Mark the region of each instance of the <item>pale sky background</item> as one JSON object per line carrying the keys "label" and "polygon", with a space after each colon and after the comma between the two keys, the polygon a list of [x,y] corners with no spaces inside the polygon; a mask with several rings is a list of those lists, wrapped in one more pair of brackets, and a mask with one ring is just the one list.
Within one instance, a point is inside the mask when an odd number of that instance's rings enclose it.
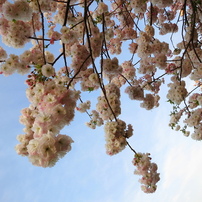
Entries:
{"label": "pale sky background", "polygon": [[[161,93],[162,97],[160,102],[161,104],[159,108],[148,111],[139,107],[139,102],[129,100],[127,96],[122,98],[122,114],[120,118],[127,122],[132,124],[134,128],[134,136],[128,140],[137,152],[147,152],[151,153],[152,161],[158,164],[161,179],[158,183],[157,191],[153,194],[146,194],[141,191],[141,184],[137,181],[140,177],[133,174],[135,168],[132,164],[133,154],[131,150],[127,148],[122,152],[114,156],[108,156],[105,152],[105,147],[104,132],[102,127],[95,130],[87,128],[84,123],[88,121],[88,116],[85,114],[78,113],[71,125],[64,128],[61,134],[67,134],[73,138],[72,150],[63,158],[59,160],[53,168],[43,168],[33,166],[26,157],[22,157],[17,154],[14,149],[15,145],[19,143],[16,139],[16,135],[23,134],[22,130],[24,126],[19,123],[20,109],[28,107],[29,103],[25,95],[26,86],[24,82],[27,77],[15,74],[8,77],[0,76],[0,127],[1,131],[0,140],[0,202],[105,202],[202,202],[202,162],[201,158],[202,150],[201,143],[184,136],[180,132],[172,131],[168,126],[169,118],[169,114],[172,108],[166,101],[165,87]],[[96,100],[95,94],[86,92],[89,100]]]}

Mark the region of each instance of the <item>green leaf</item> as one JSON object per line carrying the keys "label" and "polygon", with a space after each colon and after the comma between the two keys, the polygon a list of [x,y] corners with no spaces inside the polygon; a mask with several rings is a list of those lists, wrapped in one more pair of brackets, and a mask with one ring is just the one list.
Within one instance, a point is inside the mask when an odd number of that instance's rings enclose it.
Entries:
{"label": "green leaf", "polygon": [[94,90],[94,88],[92,87],[88,87],[88,91],[90,92]]}

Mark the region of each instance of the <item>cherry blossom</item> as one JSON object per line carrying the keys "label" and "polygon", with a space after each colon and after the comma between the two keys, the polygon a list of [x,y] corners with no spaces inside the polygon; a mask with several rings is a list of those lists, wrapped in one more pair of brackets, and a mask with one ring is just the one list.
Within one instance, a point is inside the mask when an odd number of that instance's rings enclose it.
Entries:
{"label": "cherry blossom", "polygon": [[[166,98],[172,109],[168,125],[173,129],[180,131],[186,136],[198,141],[202,141],[202,95],[201,91],[202,81],[202,50],[201,46],[202,26],[201,1],[181,0],[136,0],[126,1],[118,0],[114,1],[74,0],[55,1],[51,0],[34,0],[30,1],[20,0],[11,1],[4,0],[0,1],[0,32],[4,46],[0,47],[0,74],[7,76],[17,73],[27,76],[26,82],[27,86],[26,95],[31,105],[21,110],[20,123],[24,125],[23,134],[18,135],[17,139],[20,143],[15,148],[18,154],[27,157],[34,166],[51,167],[61,158],[71,150],[73,139],[69,136],[59,133],[64,127],[69,127],[73,121],[76,110],[87,115],[86,126],[95,129],[100,126],[104,126],[106,154],[113,156],[128,147],[135,155],[133,163],[136,167],[135,174],[143,176],[140,180],[142,190],[146,193],[153,193],[157,188],[157,183],[160,179],[156,164],[151,162],[151,158],[149,153],[136,152],[128,140],[133,134],[134,125],[127,123],[119,117],[122,113],[121,98],[125,95],[135,102],[139,103],[140,107],[149,110],[155,110],[159,105],[161,88],[166,89]],[[22,50],[17,56],[8,47],[16,48]],[[90,100],[94,95],[98,96],[95,102]],[[90,97],[86,99],[86,95]]]}

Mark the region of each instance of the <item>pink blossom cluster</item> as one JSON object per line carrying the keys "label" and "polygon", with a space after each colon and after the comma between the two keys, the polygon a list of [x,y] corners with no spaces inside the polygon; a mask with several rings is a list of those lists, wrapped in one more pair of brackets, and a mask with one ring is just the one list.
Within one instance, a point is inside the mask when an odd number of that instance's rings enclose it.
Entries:
{"label": "pink blossom cluster", "polygon": [[155,95],[148,93],[150,94],[146,94],[146,95],[143,100],[143,101],[140,105],[141,107],[147,109],[145,110],[150,110],[154,108],[154,107],[158,107],[159,106],[159,102],[158,101],[160,100],[160,96],[159,95]]}
{"label": "pink blossom cluster", "polygon": [[161,26],[159,34],[164,35],[168,33],[176,33],[178,31],[178,27],[177,24],[173,23],[162,23]]}
{"label": "pink blossom cluster", "polygon": [[107,13],[108,11],[108,5],[103,2],[99,2],[97,8],[94,12],[93,14],[93,18],[97,20],[98,22],[99,20],[99,19],[102,15],[103,13]]}
{"label": "pink blossom cluster", "polygon": [[180,60],[175,62],[176,69],[175,73],[176,72],[183,78],[188,76],[188,74],[189,76],[192,70],[192,65],[189,59],[188,58],[184,58],[181,63],[181,59],[182,59],[180,56],[176,57],[175,56],[174,60]]}
{"label": "pink blossom cluster", "polygon": [[160,180],[159,173],[157,173],[157,170],[158,168],[156,163],[151,163],[151,158],[149,153],[136,153],[134,158],[132,162],[135,167],[136,165],[136,169],[134,173],[134,174],[139,175],[140,175],[143,177],[138,181],[142,184],[141,189],[146,193],[152,193],[156,191],[157,187],[156,183]]}
{"label": "pink blossom cluster", "polygon": [[[43,53],[41,49],[41,44],[33,44],[33,47],[28,50],[25,50],[19,57],[21,61],[29,66],[34,66],[35,68],[40,67],[44,65],[52,65],[48,63],[52,63],[54,61],[55,57],[53,54],[54,53],[49,52],[48,50],[44,51],[44,56],[43,57]],[[45,58],[46,64],[44,64],[44,57],[45,55]]]}
{"label": "pink blossom cluster", "polygon": [[139,86],[138,85],[136,86],[128,86],[125,90],[125,92],[130,96],[128,97],[132,100],[144,100],[144,93],[143,89]]}
{"label": "pink blossom cluster", "polygon": [[119,0],[115,2],[113,2],[111,3],[111,7],[113,11],[111,12],[111,16],[115,17],[118,21],[119,22],[115,24],[119,24],[119,26],[121,29],[127,26],[128,27],[133,27],[134,23],[134,20],[136,16],[135,12],[128,12],[132,9],[131,8],[130,4],[127,4],[127,6],[123,5],[126,3],[120,0]]}
{"label": "pink blossom cluster", "polygon": [[167,98],[173,102],[179,105],[185,98],[187,94],[188,93],[186,88],[185,87],[185,81],[178,81],[176,77],[174,76],[172,79],[173,83],[169,83],[168,86],[169,88],[170,86],[169,92],[168,90]]}
{"label": "pink blossom cluster", "polygon": [[202,139],[202,124],[200,121],[200,125],[199,123],[194,129],[194,131],[191,135],[191,136],[194,140],[201,141]]}
{"label": "pink blossom cluster", "polygon": [[0,65],[0,71],[3,75],[8,76],[14,73],[15,72],[16,72],[23,75],[24,74],[26,74],[30,72],[30,70],[29,66],[25,62],[20,59],[18,55],[12,54],[10,54],[8,58],[5,59],[6,55],[7,57],[6,51],[5,53],[2,49],[1,53],[2,51],[2,56],[5,60],[3,61],[5,62]]}
{"label": "pink blossom cluster", "polygon": [[151,0],[151,4],[152,3],[158,7],[159,8],[163,8],[171,6],[173,4],[173,0]]}
{"label": "pink blossom cluster", "polygon": [[189,98],[189,100],[188,104],[189,102],[189,106],[192,110],[193,109],[199,106],[202,106],[202,94],[196,93],[192,94]]}
{"label": "pink blossom cluster", "polygon": [[122,70],[118,63],[118,59],[116,57],[112,59],[104,59],[103,62],[103,69],[104,77],[108,79],[109,80],[121,73]]}
{"label": "pink blossom cluster", "polygon": [[118,75],[120,76],[114,77],[111,81],[111,82],[120,88],[122,86],[126,83],[126,79],[121,75]]}
{"label": "pink blossom cluster", "polygon": [[197,127],[202,120],[202,108],[198,108],[194,110],[190,113],[189,117],[183,122],[188,123],[186,124],[190,127]]}
{"label": "pink blossom cluster", "polygon": [[202,77],[202,64],[200,64],[202,63],[198,64],[196,68],[195,67],[191,73],[190,78],[191,79],[195,81],[200,80]]}
{"label": "pink blossom cluster", "polygon": [[[112,80],[111,77],[109,77],[112,83],[113,83],[119,87],[123,86],[126,82],[128,79],[128,81],[131,80],[131,82],[134,82],[134,78],[136,77],[136,70],[132,63],[130,62],[132,61],[124,61],[117,70],[120,71],[115,73],[116,76],[112,76]],[[120,74],[117,74],[118,73]]]}
{"label": "pink blossom cluster", "polygon": [[[201,110],[202,102],[202,95],[198,93],[193,93],[189,98],[188,105],[190,110],[187,113],[187,109],[185,108],[178,111],[179,110],[177,110],[171,114],[171,117],[169,126],[171,126],[171,128],[175,128],[175,130],[180,130],[182,131],[184,135],[188,137],[190,135],[190,131],[186,128],[189,127],[194,127],[193,132],[191,135],[192,139],[197,140],[202,140],[201,134],[201,130],[202,112],[202,108]],[[183,123],[186,124],[182,128],[179,124],[180,118],[181,120],[183,116],[184,120]]]}
{"label": "pink blossom cluster", "polygon": [[61,158],[68,152],[71,150],[71,143],[73,143],[73,140],[68,136],[59,134],[55,137],[50,134],[45,134],[40,138],[31,138],[25,135],[19,135],[17,138],[18,140],[21,144],[16,145],[15,150],[16,148],[17,153],[23,156],[28,156],[29,159],[32,164],[36,166],[46,167],[50,167],[54,166],[57,161]]}
{"label": "pink blossom cluster", "polygon": [[106,89],[104,93],[105,94],[98,97],[98,101],[96,106],[96,110],[99,112],[100,116],[103,120],[112,120],[119,116],[121,112],[120,103],[120,89],[114,84],[112,83],[107,85],[106,84],[105,89]]}
{"label": "pink blossom cluster", "polygon": [[105,133],[105,137],[106,143],[105,148],[106,146],[106,153],[110,155],[114,155],[120,152],[126,147],[127,143],[126,138],[128,138],[132,136],[133,134],[133,130],[131,125],[129,124],[126,130],[126,123],[123,121],[119,119],[116,121],[107,122],[104,127]]}
{"label": "pink blossom cluster", "polygon": [[76,107],[77,110],[82,113],[86,112],[86,110],[90,109],[90,105],[91,103],[88,99],[88,101],[80,103],[78,106],[79,107]]}
{"label": "pink blossom cluster", "polygon": [[173,113],[170,115],[170,121],[169,125],[172,127],[174,127],[179,121],[182,116],[184,111],[183,110],[179,110],[181,111]]}
{"label": "pink blossom cluster", "polygon": [[108,48],[111,54],[117,54],[117,55],[121,54],[122,49],[121,51],[122,43],[120,38],[111,38],[109,42]]}
{"label": "pink blossom cluster", "polygon": [[100,81],[98,75],[95,73],[94,72],[93,68],[89,68],[85,70],[80,72],[79,75],[81,76],[80,87],[81,85],[81,90],[84,91],[92,91],[98,89],[100,86]]}
{"label": "pink blossom cluster", "polygon": [[136,30],[135,30],[131,27],[125,26],[127,27],[125,27],[122,29],[115,29],[114,31],[114,35],[118,38],[122,40],[130,40],[135,39],[137,38],[137,34]]}
{"label": "pink blossom cluster", "polygon": [[86,46],[88,49],[89,52],[91,49],[92,55],[92,56],[95,60],[96,57],[99,57],[102,49],[103,35],[104,34],[100,33],[99,29],[93,25],[91,25],[90,29],[93,35],[91,36],[89,41],[91,41],[87,43]]}
{"label": "pink blossom cluster", "polygon": [[0,12],[4,11],[2,9],[3,4],[7,1],[5,0],[1,0],[0,5]]}
{"label": "pink blossom cluster", "polygon": [[5,50],[1,47],[0,48],[0,59],[3,60],[1,59],[6,59],[7,58],[7,54]]}
{"label": "pink blossom cluster", "polygon": [[53,21],[56,25],[57,24],[63,25],[64,21],[66,8],[66,4],[57,4],[57,12],[55,16],[54,14]]}
{"label": "pink blossom cluster", "polygon": [[133,80],[134,78],[135,76],[136,78],[136,70],[134,66],[131,61],[125,61],[121,64],[122,70],[122,75],[128,80]]}
{"label": "pink blossom cluster", "polygon": [[[29,2],[29,6],[34,10],[32,11],[37,11],[42,10],[40,11],[47,12],[55,12],[57,8],[57,3],[55,1],[51,0],[31,0],[33,1]],[[40,9],[39,8],[40,5]]]}
{"label": "pink blossom cluster", "polygon": [[25,130],[24,128],[25,135],[19,135],[18,140],[22,143],[16,146],[16,150],[18,154],[28,156],[29,160],[35,165],[45,167],[50,167],[54,165],[60,157],[63,157],[67,152],[71,150],[71,143],[74,141],[68,136],[59,134],[60,130],[66,125],[69,125],[72,120],[74,116],[74,110],[76,106],[76,101],[79,97],[79,92],[71,90],[67,90],[65,86],[57,83],[53,80],[47,80],[42,83],[36,82],[35,85],[27,89],[26,93],[28,98],[31,103],[29,107],[22,110],[22,114],[20,118],[20,122],[25,125]]}
{"label": "pink blossom cluster", "polygon": [[8,46],[11,46],[15,48],[20,48],[24,46],[30,39],[28,37],[32,36],[33,32],[31,25],[23,21],[9,21],[5,18],[1,17],[3,18],[0,18],[0,32],[2,36],[2,42]]}
{"label": "pink blossom cluster", "polygon": [[58,38],[60,38],[62,42],[62,43],[67,44],[72,44],[73,46],[73,44],[78,42],[77,38],[78,40],[77,32],[76,32],[73,30],[65,26],[63,26],[60,31],[61,32],[61,36],[59,33],[58,36],[59,34]]}
{"label": "pink blossom cluster", "polygon": [[53,42],[61,39],[62,40],[61,34],[62,36],[62,34],[57,31],[54,30],[55,27],[53,26],[51,27],[50,28],[47,33],[47,36],[51,39],[53,44],[55,43]]}
{"label": "pink blossom cluster", "polygon": [[104,124],[104,122],[102,118],[101,118],[99,114],[96,110],[92,110],[91,114],[91,118],[89,122],[86,122],[86,126],[91,127],[89,128],[94,129],[97,127],[95,126],[100,126]]}
{"label": "pink blossom cluster", "polygon": [[91,64],[90,55],[90,54],[85,46],[86,45],[81,45],[77,43],[74,43],[70,48],[70,50],[72,58],[72,62],[71,66],[73,70],[74,70],[76,74],[77,72],[78,71],[84,70]]}
{"label": "pink blossom cluster", "polygon": [[146,1],[138,0],[132,0],[130,3],[131,8],[133,8],[135,13],[145,13],[146,11],[147,6]]}
{"label": "pink blossom cluster", "polygon": [[[160,69],[165,69],[167,64],[167,55],[169,51],[169,47],[167,43],[163,42],[161,42],[157,39],[153,39],[154,31],[151,26],[147,26],[145,29],[145,32],[140,32],[140,35],[136,40],[138,46],[136,51],[138,56],[141,58],[140,65],[139,69],[138,67],[138,72],[141,74],[152,74],[156,72],[156,67],[158,67]],[[153,57],[150,56],[154,55],[153,56]]]}
{"label": "pink blossom cluster", "polygon": [[142,58],[146,58],[150,55],[152,54],[152,49],[150,44],[152,39],[151,38],[146,32],[140,32],[140,34],[138,38],[137,37],[136,41],[138,45],[137,51],[138,57]]}
{"label": "pink blossom cluster", "polygon": [[157,69],[155,65],[152,63],[151,58],[147,58],[149,59],[144,59],[140,61],[140,65],[138,69],[138,73],[143,74],[152,74],[153,71],[153,73],[156,72]]}
{"label": "pink blossom cluster", "polygon": [[26,21],[30,21],[32,17],[32,10],[27,1],[19,0],[17,1],[15,1],[14,4],[11,3],[7,1],[3,4],[2,9],[4,17],[9,21],[16,20]]}

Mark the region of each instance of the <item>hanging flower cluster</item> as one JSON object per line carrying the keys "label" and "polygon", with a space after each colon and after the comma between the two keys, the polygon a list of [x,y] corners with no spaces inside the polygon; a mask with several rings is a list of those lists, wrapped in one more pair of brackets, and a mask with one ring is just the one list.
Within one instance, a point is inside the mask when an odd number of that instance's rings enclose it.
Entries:
{"label": "hanging flower cluster", "polygon": [[[62,81],[58,82],[57,76],[53,79],[44,80],[43,82],[38,82],[39,78],[35,78],[34,72],[33,75],[36,83],[33,85],[34,81],[27,81],[32,87],[27,89],[26,94],[31,104],[29,107],[22,110],[22,114],[20,118],[20,123],[26,126],[24,129],[25,135],[20,135],[16,138],[22,143],[16,146],[16,150],[18,154],[28,156],[29,160],[35,165],[45,167],[50,167],[54,165],[60,157],[62,157],[71,150],[71,143],[74,141],[68,136],[59,134],[60,130],[66,125],[70,124],[74,117],[74,113],[76,105],[76,102],[79,97],[80,92],[67,89]],[[45,65],[41,67],[41,79],[43,79],[43,69]],[[51,67],[47,66],[52,70],[52,65]]]}
{"label": "hanging flower cluster", "polygon": [[126,131],[126,123],[123,121],[119,119],[116,121],[108,122],[105,124],[105,128],[106,150],[107,154],[112,155],[116,154],[123,150],[126,147],[127,143],[126,138],[128,138],[132,136],[133,134],[133,130],[131,125],[128,125],[128,129]]}
{"label": "hanging flower cluster", "polygon": [[143,177],[138,181],[142,184],[141,189],[146,193],[151,193],[155,192],[157,187],[156,184],[160,179],[159,177],[159,173],[157,173],[157,168],[158,168],[156,163],[151,163],[151,158],[149,153],[136,153],[134,158],[132,162],[135,167],[136,165],[136,169],[134,173],[134,174],[139,175],[140,175]]}

